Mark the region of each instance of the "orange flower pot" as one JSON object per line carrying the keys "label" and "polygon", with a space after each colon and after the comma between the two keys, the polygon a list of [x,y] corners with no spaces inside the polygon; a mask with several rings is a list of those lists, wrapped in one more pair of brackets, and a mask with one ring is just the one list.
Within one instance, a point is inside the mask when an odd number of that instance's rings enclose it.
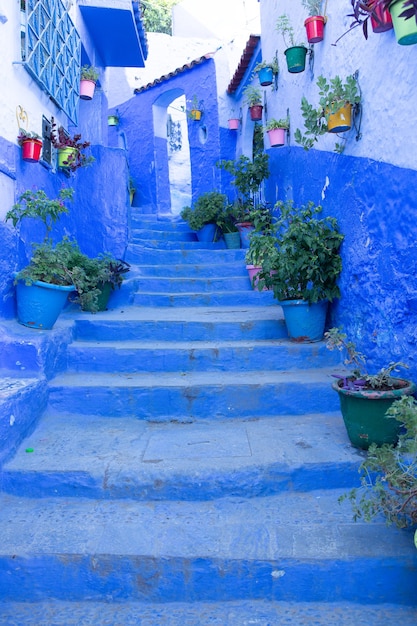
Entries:
{"label": "orange flower pot", "polygon": [[327,121],[328,131],[334,133],[345,132],[351,129],[352,106],[351,104],[347,104],[334,114],[330,114]]}

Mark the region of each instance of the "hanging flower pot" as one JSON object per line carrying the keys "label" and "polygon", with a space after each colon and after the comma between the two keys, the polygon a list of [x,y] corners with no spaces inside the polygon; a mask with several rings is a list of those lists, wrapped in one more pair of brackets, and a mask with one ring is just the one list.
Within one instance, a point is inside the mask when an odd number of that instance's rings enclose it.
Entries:
{"label": "hanging flower pot", "polygon": [[119,124],[119,120],[118,116],[114,115],[109,115],[108,118],[108,125],[111,126],[116,126]]}
{"label": "hanging flower pot", "polygon": [[385,32],[393,28],[392,18],[390,13],[388,9],[384,8],[381,5],[377,4],[371,8],[374,10],[371,14],[371,23],[372,29],[374,33],[380,33]]}
{"label": "hanging flower pot", "polygon": [[77,159],[78,152],[77,148],[71,147],[67,147],[58,150],[58,167],[62,169],[66,169],[71,167],[71,165],[75,163]]}
{"label": "hanging flower pot", "polygon": [[80,98],[84,100],[90,100],[93,98],[95,90],[96,83],[94,81],[86,79],[81,79],[80,84]]}
{"label": "hanging flower pot", "polygon": [[239,119],[237,118],[232,118],[228,120],[228,125],[230,130],[238,130],[239,128]]}
{"label": "hanging flower pot", "polygon": [[286,130],[283,128],[276,128],[267,131],[271,147],[275,147],[282,146],[285,144],[285,136]]}
{"label": "hanging flower pot", "polygon": [[327,126],[328,128],[328,132],[335,133],[348,131],[351,127],[352,105],[349,103],[342,107],[336,112],[328,116]]}
{"label": "hanging flower pot", "polygon": [[323,41],[324,33],[325,17],[318,15],[314,16],[311,16],[306,19],[304,23],[306,30],[308,42],[314,44]]}
{"label": "hanging flower pot", "polygon": [[391,15],[395,34],[398,44],[403,45],[411,45],[417,43],[417,24],[415,15],[408,19],[399,16],[408,8],[405,0],[397,0],[392,3],[389,8]]}
{"label": "hanging flower pot", "polygon": [[264,67],[258,71],[258,77],[259,81],[262,86],[268,86],[272,84],[273,80],[273,71],[271,67]]}
{"label": "hanging flower pot", "polygon": [[299,73],[305,70],[306,56],[307,52],[307,48],[304,46],[295,46],[286,49],[285,52],[287,64],[288,71],[291,73]]}
{"label": "hanging flower pot", "polygon": [[42,141],[37,139],[27,139],[22,142],[22,157],[24,161],[31,162],[35,162],[39,161],[42,147]]}
{"label": "hanging flower pot", "polygon": [[262,120],[262,117],[263,105],[258,104],[260,105],[254,105],[250,107],[249,106],[250,116],[252,121],[258,121]]}
{"label": "hanging flower pot", "polygon": [[197,109],[191,109],[190,112],[190,118],[195,121],[197,121],[201,120],[202,115],[202,111]]}

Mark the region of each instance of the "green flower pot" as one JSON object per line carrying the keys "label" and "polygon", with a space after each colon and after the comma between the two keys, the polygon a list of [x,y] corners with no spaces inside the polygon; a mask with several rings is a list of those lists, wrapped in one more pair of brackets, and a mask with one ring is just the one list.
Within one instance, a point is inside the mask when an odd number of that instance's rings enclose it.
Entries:
{"label": "green flower pot", "polygon": [[234,231],[236,232],[224,233],[224,239],[226,244],[226,248],[229,249],[240,249],[241,245],[240,237],[240,233],[238,231]]}
{"label": "green flower pot", "polygon": [[415,17],[411,17],[409,20],[398,16],[406,9],[404,0],[399,0],[391,5],[389,9],[392,18],[395,34],[398,44],[403,45],[411,45],[417,43],[417,25]]}
{"label": "green flower pot", "polygon": [[307,48],[304,46],[297,46],[286,49],[285,52],[288,70],[291,73],[299,73],[305,70],[306,56],[307,52]]}

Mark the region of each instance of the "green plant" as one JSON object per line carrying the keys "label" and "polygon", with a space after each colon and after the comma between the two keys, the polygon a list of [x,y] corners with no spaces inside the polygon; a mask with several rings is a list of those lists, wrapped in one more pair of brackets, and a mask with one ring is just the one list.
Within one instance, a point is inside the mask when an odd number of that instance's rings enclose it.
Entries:
{"label": "green plant", "polygon": [[249,235],[249,247],[246,252],[245,259],[246,264],[259,267],[263,265],[267,258],[273,259],[277,251],[277,239],[276,234],[277,226],[276,221],[267,207],[261,207],[254,213],[253,220],[254,230]]}
{"label": "green plant", "polygon": [[62,188],[57,199],[50,199],[43,190],[27,190],[21,194],[18,202],[13,205],[12,209],[7,212],[5,219],[6,221],[11,220],[15,228],[22,219],[28,218],[41,220],[45,227],[44,241],[46,242],[50,236],[51,231],[53,226],[63,213],[68,213],[68,209],[63,202],[73,199],[74,190],[71,188]]}
{"label": "green plant", "polygon": [[359,105],[361,97],[357,81],[353,75],[348,75],[344,82],[338,75],[331,79],[319,76],[317,80],[317,85],[319,89],[319,103],[316,109],[311,105],[303,95],[301,104],[301,108],[304,121],[305,133],[304,136],[298,128],[295,132],[295,141],[300,144],[307,150],[313,147],[319,136],[328,132],[328,124],[329,116],[338,112],[343,107],[348,104],[355,105]]}
{"label": "green plant", "polygon": [[262,265],[258,287],[261,291],[265,286],[273,289],[274,297],[280,301],[287,300],[302,299],[310,303],[326,300],[331,301],[341,295],[336,281],[341,273],[342,263],[339,251],[344,237],[338,230],[337,221],[335,217],[320,217],[323,208],[310,202],[298,208],[290,201],[284,202],[280,201],[275,205],[279,212],[276,224],[276,252],[272,257],[268,257]]}
{"label": "green plant", "polygon": [[305,9],[307,9],[309,16],[314,16],[321,15],[321,12],[322,0],[302,0],[302,4]]}
{"label": "green plant", "polygon": [[281,128],[287,130],[289,129],[289,119],[287,118],[282,118],[277,120],[273,118],[271,118],[267,123],[265,127],[266,131],[277,129]]}
{"label": "green plant", "polygon": [[278,19],[276,23],[276,30],[282,35],[284,43],[287,49],[291,47],[304,46],[304,43],[296,43],[294,29],[291,24],[289,18],[287,14],[282,14]]}
{"label": "green plant", "polygon": [[221,229],[223,233],[227,233],[238,232],[236,224],[238,221],[239,213],[240,209],[238,204],[225,204],[223,210],[219,215],[217,219],[217,224]]}
{"label": "green plant", "polygon": [[389,390],[397,387],[397,379],[392,376],[392,372],[397,371],[399,367],[407,368],[408,366],[402,362],[391,362],[375,374],[369,375],[366,369],[366,358],[364,354],[358,351],[354,343],[348,340],[346,335],[340,327],[334,327],[325,333],[326,347],[330,350],[337,350],[345,352],[346,356],[344,360],[344,365],[354,365],[353,371],[344,376],[336,376],[342,381],[338,384],[342,387],[359,390],[369,389],[374,390]]}
{"label": "green plant", "polygon": [[[254,208],[254,196],[259,190],[260,186],[264,180],[268,178],[270,174],[269,167],[269,156],[264,152],[254,154],[253,161],[244,155],[242,155],[236,160],[222,160],[217,163],[217,167],[223,169],[234,177],[232,183],[238,191],[238,203],[240,207],[240,217],[244,218],[244,214],[247,213]],[[246,221],[245,218],[238,221]]]}
{"label": "green plant", "polygon": [[49,284],[64,285],[73,285],[71,276],[68,269],[76,244],[65,237],[62,241],[54,245],[50,239],[45,240],[42,244],[34,244],[32,256],[29,264],[17,273],[15,279],[15,284],[20,280],[29,285],[39,280]]}
{"label": "green plant", "polygon": [[89,80],[94,82],[98,82],[97,81],[99,77],[99,74],[95,67],[87,65],[85,65],[81,67],[81,80]]}
{"label": "green plant", "polygon": [[70,171],[76,171],[78,168],[90,165],[96,160],[92,155],[86,155],[85,150],[90,146],[90,142],[86,141],[81,141],[81,134],[76,134],[71,137],[62,126],[58,127],[53,119],[51,137],[52,145],[58,150],[62,150],[66,148],[75,148],[75,153],[68,156],[63,166]]}
{"label": "green plant", "polygon": [[191,230],[199,231],[205,224],[212,223],[218,224],[221,219],[227,200],[226,196],[218,192],[206,192],[197,198],[193,208],[189,207],[184,207],[181,212],[181,217],[188,222]]}
{"label": "green plant", "polygon": [[261,90],[255,87],[248,85],[243,91],[244,99],[244,103],[249,107],[262,105],[262,94]]}
{"label": "green plant", "polygon": [[21,146],[23,145],[24,141],[30,140],[30,139],[34,140],[43,141],[42,140],[41,136],[34,132],[31,132],[26,130],[22,128],[19,128],[19,133],[17,139],[18,145]]}
{"label": "green plant", "polygon": [[403,396],[394,402],[386,412],[386,419],[396,419],[402,426],[397,445],[384,444],[380,448],[373,444],[369,447],[367,458],[362,463],[359,470],[361,486],[341,496],[340,501],[349,500],[353,509],[355,521],[362,518],[366,521],[370,521],[378,514],[384,515],[387,523],[402,528],[417,525],[417,400],[412,396]]}

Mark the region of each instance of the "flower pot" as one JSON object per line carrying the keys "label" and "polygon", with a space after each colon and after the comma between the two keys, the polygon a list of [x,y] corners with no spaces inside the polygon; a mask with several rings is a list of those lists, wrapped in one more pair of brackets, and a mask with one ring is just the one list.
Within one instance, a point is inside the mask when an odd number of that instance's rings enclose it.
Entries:
{"label": "flower pot", "polygon": [[328,301],[321,301],[317,303],[311,304],[303,300],[285,300],[279,302],[283,309],[288,335],[291,341],[302,343],[314,342],[322,340],[324,334],[324,330],[328,305]]}
{"label": "flower pot", "polygon": [[213,223],[209,223],[204,225],[201,229],[197,231],[197,238],[199,242],[213,242],[216,236],[218,227]]}
{"label": "flower pot", "polygon": [[335,113],[328,116],[327,127],[328,125],[328,132],[334,133],[343,132],[350,130],[351,126],[352,106],[351,104],[347,104],[344,106]]}
{"label": "flower pot", "polygon": [[275,128],[277,129],[272,129],[267,131],[271,147],[283,146],[285,144],[286,130],[287,129],[279,128]]}
{"label": "flower pot", "polygon": [[240,235],[238,231],[234,231],[236,232],[224,233],[224,239],[226,244],[226,248],[229,249],[240,249],[241,246]]}
{"label": "flower pot", "polygon": [[66,147],[58,150],[58,167],[62,169],[66,169],[70,167],[74,163],[76,162],[78,152],[77,148],[71,147]]}
{"label": "flower pot", "polygon": [[197,121],[201,120],[202,115],[202,111],[197,109],[192,109],[190,112],[190,116],[192,120]]}
{"label": "flower pot", "polygon": [[86,79],[82,79],[80,82],[80,98],[84,100],[90,100],[93,98],[96,84],[94,81]]}
{"label": "flower pot", "polygon": [[403,45],[411,45],[417,43],[417,25],[415,17],[411,17],[409,20],[399,16],[407,7],[405,4],[405,0],[396,0],[389,8],[393,24],[395,34],[398,44]]}
{"label": "flower pot", "polygon": [[254,105],[250,107],[249,106],[250,116],[252,121],[258,121],[262,120],[262,115],[263,105]]}
{"label": "flower pot", "polygon": [[241,244],[241,248],[248,249],[250,245],[249,236],[250,232],[254,230],[253,224],[249,222],[244,222],[240,223],[236,223],[236,226],[239,232],[240,236]]}
{"label": "flower pot", "polygon": [[273,80],[273,72],[272,68],[268,67],[266,67],[261,69],[258,73],[258,77],[259,81],[262,86],[268,86],[272,84]]}
{"label": "flower pot", "polygon": [[306,56],[307,52],[307,48],[304,46],[296,46],[286,49],[285,52],[286,58],[288,71],[291,73],[299,73],[305,70]]}
{"label": "flower pot", "polygon": [[307,37],[308,42],[314,44],[322,41],[324,37],[324,33],[325,17],[318,15],[316,16],[310,16],[305,20],[304,25],[306,29]]}
{"label": "flower pot", "polygon": [[[96,287],[101,291],[97,298],[97,306],[94,311],[106,311],[108,303],[112,290],[112,286],[110,282],[101,283]],[[87,306],[81,307],[83,311],[91,312],[91,308]]]}
{"label": "flower pot", "polygon": [[374,33],[380,33],[385,32],[392,29],[393,27],[392,19],[389,10],[383,9],[381,5],[376,5],[373,9],[373,14],[371,14],[371,23],[372,29]]}
{"label": "flower pot", "polygon": [[117,126],[119,123],[119,119],[117,116],[113,115],[109,115],[108,118],[108,125],[111,126]]}
{"label": "flower pot", "polygon": [[[257,290],[257,285],[259,281],[258,274],[262,271],[262,267],[260,266],[250,265],[246,265],[246,269],[247,269],[251,285],[254,290]],[[267,287],[262,290],[267,291]]]}
{"label": "flower pot", "polygon": [[42,147],[42,141],[37,139],[28,139],[23,141],[22,146],[22,157],[24,161],[31,162],[35,162],[39,161]]}
{"label": "flower pot", "polygon": [[239,128],[239,119],[237,118],[232,118],[228,120],[228,126],[230,130],[238,130]]}
{"label": "flower pot", "polygon": [[26,285],[23,281],[18,281],[16,287],[17,309],[17,315],[19,323],[28,327],[39,329],[52,329],[65,303],[70,292],[75,290],[74,285],[66,286],[57,285],[46,283],[42,281],[37,281],[30,285]]}
{"label": "flower pot", "polygon": [[395,400],[404,395],[412,395],[417,387],[409,381],[402,379],[398,379],[400,387],[389,391],[344,389],[340,386],[343,381],[337,380],[331,386],[339,395],[341,411],[348,435],[351,442],[354,446],[366,450],[373,443],[380,447],[383,443],[396,444],[400,427],[398,420],[385,418],[385,413]]}

